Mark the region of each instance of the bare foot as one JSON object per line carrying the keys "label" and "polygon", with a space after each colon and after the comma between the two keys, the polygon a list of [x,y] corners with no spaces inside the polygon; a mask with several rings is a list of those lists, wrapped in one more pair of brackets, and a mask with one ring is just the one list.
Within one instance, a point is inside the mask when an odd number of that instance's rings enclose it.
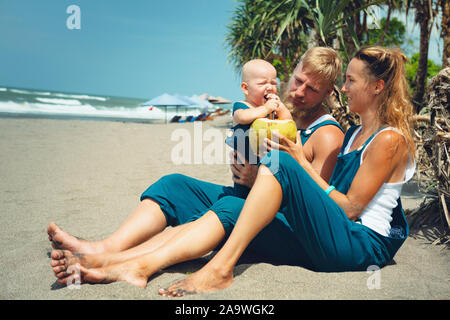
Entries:
{"label": "bare foot", "polygon": [[70,266],[64,271],[59,272],[54,274],[58,277],[57,283],[70,285],[75,283],[79,284],[84,283],[101,283],[105,284],[120,281],[124,281],[142,288],[146,287],[147,283],[148,275],[143,272],[139,267],[139,265],[133,262],[124,262],[126,263],[117,264],[102,268],[87,268],[78,263]]}
{"label": "bare foot", "polygon": [[179,297],[188,294],[194,294],[206,292],[210,292],[227,288],[232,284],[233,278],[232,273],[225,273],[221,270],[206,266],[185,279],[174,284],[167,289],[161,289],[157,292],[162,296]]}
{"label": "bare foot", "polygon": [[48,235],[54,249],[64,249],[73,252],[94,254],[95,253],[101,253],[105,251],[103,247],[97,243],[89,242],[78,238],[73,236],[59,228],[55,223],[51,222],[47,230]]}
{"label": "bare foot", "polygon": [[60,278],[66,276],[67,270],[70,266],[74,265],[79,264],[82,259],[82,255],[77,254],[73,254],[69,251],[65,250],[53,250],[51,254],[51,265],[56,277]]}
{"label": "bare foot", "polygon": [[105,266],[101,259],[99,259],[94,255],[75,253],[73,253],[67,250],[53,250],[51,254],[51,265],[57,278],[59,273],[66,272],[69,267],[74,265],[79,264],[87,268],[95,268]]}

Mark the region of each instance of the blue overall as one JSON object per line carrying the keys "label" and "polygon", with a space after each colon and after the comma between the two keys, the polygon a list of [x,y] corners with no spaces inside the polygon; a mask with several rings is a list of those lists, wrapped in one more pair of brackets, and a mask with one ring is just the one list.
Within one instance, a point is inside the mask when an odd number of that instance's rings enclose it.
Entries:
{"label": "blue overall", "polygon": [[[232,134],[231,136],[225,139],[225,143],[244,156],[245,160],[251,164],[259,164],[259,158],[252,150],[250,146],[249,137],[249,131],[251,124],[237,124],[231,128]],[[246,198],[250,190],[248,187],[234,182],[234,195],[242,198]],[[245,103],[239,102],[235,102],[233,106],[233,115],[237,110],[244,109],[250,109]]]}
{"label": "blue overall", "polygon": [[[250,129],[251,124],[239,124],[239,123],[231,128],[233,134],[225,139],[225,143],[234,149],[239,151],[243,155],[244,155],[246,160],[250,162],[250,156],[253,156],[251,160],[254,161],[250,164],[257,164],[255,160],[257,160],[256,155],[252,151],[249,144],[248,130]],[[244,103],[240,102],[235,102],[233,105],[232,115],[233,113],[233,116],[236,111],[241,109],[246,110],[244,109],[249,109],[249,106]]]}
{"label": "blue overall", "polygon": [[[202,181],[180,174],[171,174],[161,178],[141,194],[141,201],[147,198],[152,199],[159,203],[160,207],[164,214],[168,225],[175,226],[196,220],[210,210],[216,213],[226,232],[225,240],[231,232],[237,220],[246,199],[236,197],[233,187],[220,185]],[[278,263],[300,265],[311,268],[313,267],[307,255],[299,254],[292,254],[292,252],[303,252],[302,244],[297,240],[291,227],[282,213],[278,213],[273,221],[264,229],[258,235],[249,246],[249,249],[255,252],[260,256]],[[335,121],[326,120],[307,130],[301,130],[301,136],[302,144],[306,143],[310,136],[319,128],[326,125],[335,125],[342,129]]]}
{"label": "blue overall", "polygon": [[[401,205],[400,199],[398,199],[398,206],[393,210],[391,226],[396,232],[390,236],[386,237],[359,223],[349,220],[343,210],[331,199],[293,158],[285,152],[273,151],[261,160],[261,164],[267,165],[281,185],[283,197],[279,211],[283,213],[297,240],[302,245],[303,251],[292,252],[284,254],[306,255],[310,260],[313,270],[327,272],[367,270],[369,266],[374,265],[381,267],[387,264],[394,256],[407,237],[409,230]],[[342,153],[352,134],[357,127],[351,127],[346,135],[343,146],[329,184],[334,185],[338,191],[346,194],[359,168],[362,152],[375,134],[370,137],[359,149],[346,154]],[[284,246],[278,249],[284,251]],[[273,163],[275,158],[278,163]],[[271,246],[269,241],[266,246]]]}

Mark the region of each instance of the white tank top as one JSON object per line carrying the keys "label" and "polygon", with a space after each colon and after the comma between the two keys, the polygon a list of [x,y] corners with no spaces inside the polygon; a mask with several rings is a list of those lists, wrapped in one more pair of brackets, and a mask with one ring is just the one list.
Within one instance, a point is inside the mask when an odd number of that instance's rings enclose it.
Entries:
{"label": "white tank top", "polygon": [[[364,225],[384,236],[389,236],[391,227],[390,222],[393,220],[391,216],[394,208],[397,206],[397,201],[400,196],[403,185],[413,177],[416,165],[415,162],[408,161],[407,167],[405,171],[405,177],[402,182],[392,183],[384,183],[380,188],[374,197],[365,208],[360,216],[361,222]],[[363,155],[368,146],[375,138],[378,134],[384,131],[391,130],[404,135],[397,129],[390,126],[379,131],[371,141],[366,146],[361,155],[360,163],[362,164],[363,160]],[[356,135],[361,130],[360,126],[353,134],[344,150],[344,154],[348,153]]]}

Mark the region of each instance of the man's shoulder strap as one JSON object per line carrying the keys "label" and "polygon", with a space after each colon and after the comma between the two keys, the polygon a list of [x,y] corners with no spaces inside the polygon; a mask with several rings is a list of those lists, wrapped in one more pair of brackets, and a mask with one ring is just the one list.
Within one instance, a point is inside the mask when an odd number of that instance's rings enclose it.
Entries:
{"label": "man's shoulder strap", "polygon": [[337,127],[343,132],[344,132],[343,128],[340,125],[340,124],[333,120],[325,120],[307,129],[303,129],[299,130],[301,131],[302,144],[306,143],[306,142],[313,133],[318,129],[324,126],[331,125],[333,125]]}

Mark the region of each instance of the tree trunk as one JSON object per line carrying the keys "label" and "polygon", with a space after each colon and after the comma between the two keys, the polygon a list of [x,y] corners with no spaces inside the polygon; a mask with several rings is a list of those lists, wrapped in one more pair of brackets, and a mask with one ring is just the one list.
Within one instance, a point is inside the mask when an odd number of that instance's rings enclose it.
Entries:
{"label": "tree trunk", "polygon": [[384,32],[382,33],[381,34],[380,38],[378,42],[379,45],[382,45],[383,42],[385,37],[385,34],[387,34],[389,26],[390,19],[391,13],[392,8],[390,3],[388,1],[388,10],[386,19],[385,23]]}
{"label": "tree trunk", "polygon": [[427,75],[429,42],[430,36],[430,30],[429,26],[430,22],[430,17],[429,10],[432,10],[428,6],[428,1],[424,0],[420,1],[420,0],[415,2],[416,14],[420,16],[419,25],[420,23],[420,45],[418,67],[416,76],[415,80],[416,82],[416,86],[413,97],[413,102],[416,108],[416,114],[420,111],[424,104],[424,100],[426,84]]}
{"label": "tree trunk", "polygon": [[448,1],[443,1],[441,2],[442,10],[442,18],[441,23],[442,33],[442,37],[444,42],[443,49],[443,55],[442,68],[446,68],[444,67],[450,66],[450,2]]}
{"label": "tree trunk", "polygon": [[312,28],[310,32],[309,38],[308,41],[308,49],[313,47],[320,46],[320,38],[319,34],[316,30],[315,28]]}

